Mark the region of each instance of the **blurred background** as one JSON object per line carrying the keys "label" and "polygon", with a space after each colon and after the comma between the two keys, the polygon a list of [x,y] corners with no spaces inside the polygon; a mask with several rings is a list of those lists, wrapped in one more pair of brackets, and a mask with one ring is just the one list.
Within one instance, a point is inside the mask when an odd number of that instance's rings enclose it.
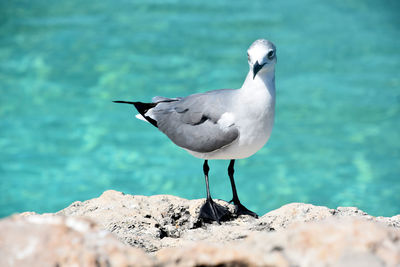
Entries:
{"label": "blurred background", "polygon": [[[150,125],[134,118],[135,112],[132,106],[112,104],[112,100],[148,101],[155,95],[173,97],[222,88],[240,88],[248,70],[246,50],[255,39],[266,37],[277,45],[278,62],[276,74],[277,104],[275,127],[267,145],[255,155],[236,162],[236,181],[240,198],[247,207],[261,214],[291,202],[303,202],[335,208],[339,206],[356,206],[373,215],[391,216],[400,213],[400,4],[397,0],[305,1],[185,1],[145,0],[81,1],[73,0],[0,1],[0,217],[23,211],[54,212],[67,206],[74,201],[90,199],[109,189],[140,195],[169,194],[191,199],[206,197],[201,161],[176,146]],[[231,191],[226,169],[229,161],[211,161],[210,185],[213,197],[231,200]]]}

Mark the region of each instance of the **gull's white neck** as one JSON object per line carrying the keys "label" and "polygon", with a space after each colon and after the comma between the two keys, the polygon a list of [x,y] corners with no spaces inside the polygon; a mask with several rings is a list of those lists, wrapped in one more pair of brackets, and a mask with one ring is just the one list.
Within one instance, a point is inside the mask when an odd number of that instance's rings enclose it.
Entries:
{"label": "gull's white neck", "polygon": [[253,80],[253,72],[250,70],[240,90],[245,91],[247,91],[247,93],[256,92],[261,90],[267,93],[271,96],[272,99],[275,99],[275,69],[271,69],[271,70],[260,73],[257,74]]}

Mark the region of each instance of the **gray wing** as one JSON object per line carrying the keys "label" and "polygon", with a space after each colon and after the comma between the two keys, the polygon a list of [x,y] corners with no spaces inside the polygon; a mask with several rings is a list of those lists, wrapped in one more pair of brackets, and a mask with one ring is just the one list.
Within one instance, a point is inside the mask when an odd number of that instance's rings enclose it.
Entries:
{"label": "gray wing", "polygon": [[[160,103],[150,111],[157,122],[158,128],[164,133],[176,144],[181,147],[194,151],[204,153],[214,151],[231,143],[239,136],[239,132],[236,126],[233,124],[223,130],[217,123],[221,116],[228,111],[232,101],[232,97],[235,90],[227,89],[222,90],[218,90],[200,94],[191,95],[185,98],[181,98],[171,99]],[[163,98],[157,98],[158,101]]]}

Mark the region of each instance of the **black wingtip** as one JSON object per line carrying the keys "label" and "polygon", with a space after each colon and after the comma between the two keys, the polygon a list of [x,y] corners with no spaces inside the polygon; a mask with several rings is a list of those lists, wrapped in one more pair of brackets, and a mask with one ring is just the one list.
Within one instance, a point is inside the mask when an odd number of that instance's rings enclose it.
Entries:
{"label": "black wingtip", "polygon": [[150,117],[145,115],[146,112],[157,105],[157,103],[145,103],[139,102],[121,101],[113,101],[111,102],[117,103],[130,104],[134,105],[138,112],[150,123],[154,126],[158,128],[157,123],[157,121],[156,121]]}
{"label": "black wingtip", "polygon": [[156,103],[150,103],[136,102],[132,102],[132,103],[135,107],[139,113],[140,114],[150,123],[154,126],[158,128],[157,121],[156,121],[150,117],[145,115],[148,110],[155,107],[158,104]]}
{"label": "black wingtip", "polygon": [[130,104],[134,104],[137,102],[123,101],[113,101],[111,102],[118,103]]}

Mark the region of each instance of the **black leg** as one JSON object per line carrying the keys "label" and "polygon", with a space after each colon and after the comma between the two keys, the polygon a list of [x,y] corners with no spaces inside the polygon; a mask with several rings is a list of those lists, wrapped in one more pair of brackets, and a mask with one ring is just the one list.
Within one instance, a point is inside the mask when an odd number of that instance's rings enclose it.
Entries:
{"label": "black leg", "polygon": [[232,190],[233,197],[231,201],[229,202],[234,202],[235,204],[240,202],[238,197],[236,188],[234,180],[234,166],[235,160],[231,160],[228,169],[228,174],[230,179]]}
{"label": "black leg", "polygon": [[237,193],[236,187],[234,179],[234,166],[235,160],[232,159],[230,162],[228,169],[228,174],[230,179],[232,190],[233,197],[231,201],[229,202],[233,202],[237,209],[236,213],[239,215],[248,215],[258,218],[258,215],[255,213],[249,210],[244,206],[240,203]]}
{"label": "black leg", "polygon": [[205,177],[206,186],[207,194],[207,198],[205,204],[201,207],[199,217],[208,220],[217,221],[220,225],[220,220],[226,215],[229,213],[228,209],[216,203],[212,200],[209,188],[209,184],[208,173],[209,171],[208,160],[205,160],[203,166],[203,170]]}
{"label": "black leg", "polygon": [[212,198],[211,197],[211,196],[209,188],[209,180],[208,175],[209,171],[208,160],[205,160],[203,166],[203,170],[205,177],[206,186],[207,196],[207,200]]}

